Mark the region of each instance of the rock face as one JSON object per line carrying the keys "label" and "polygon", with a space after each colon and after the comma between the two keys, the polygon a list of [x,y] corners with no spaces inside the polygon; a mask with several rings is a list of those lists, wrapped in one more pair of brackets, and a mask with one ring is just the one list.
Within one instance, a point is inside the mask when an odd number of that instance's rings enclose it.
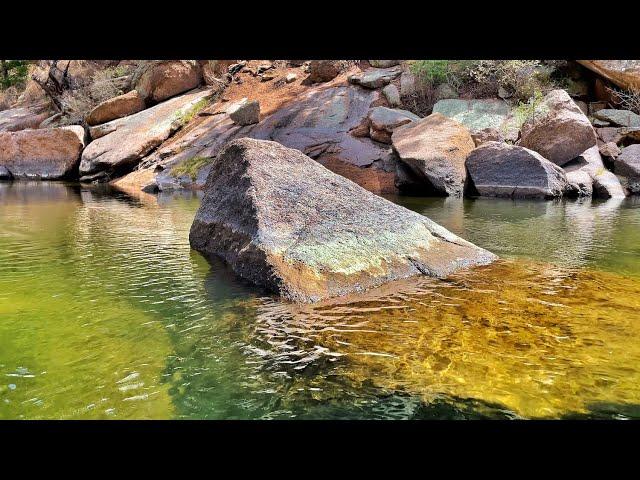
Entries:
{"label": "rock face", "polygon": [[350,181],[331,172],[301,153],[273,142],[243,139],[231,142],[222,150],[208,178],[204,197],[192,225],[189,238],[191,246],[207,256],[222,258],[241,276],[290,300],[308,302],[365,290],[393,280],[420,274],[442,277],[460,268],[492,262],[494,255],[454,235],[427,218],[374,195]]}
{"label": "rock face", "polygon": [[144,109],[145,105],[144,100],[135,89],[125,94],[109,99],[95,107],[87,116],[86,121],[88,125],[96,125],[104,123],[136,113]]}
{"label": "rock face", "polygon": [[596,137],[595,132],[589,120],[564,90],[554,90],[546,95],[534,114],[522,125],[520,145],[539,153],[545,158],[561,166],[565,164],[596,144]]}
{"label": "rock face", "polygon": [[297,149],[320,162],[328,159],[327,168],[332,169],[337,165],[341,166],[338,172],[358,182],[365,166],[369,177],[379,177],[380,182],[366,181],[366,186],[386,183],[387,172],[378,169],[377,164],[388,155],[390,148],[367,138],[356,138],[350,132],[363,123],[369,113],[371,104],[379,98],[378,92],[341,84],[323,84],[312,87],[257,124],[244,127],[236,124],[226,115],[217,115],[205,117],[204,121],[150,156],[145,162],[155,166],[159,164],[167,167],[157,177],[158,185],[173,185],[177,188],[202,188],[211,165],[203,166],[196,179],[186,178],[176,179],[172,173],[174,167],[195,157],[215,158],[224,144],[232,140],[246,137],[276,141],[288,147]]}
{"label": "rock face", "polygon": [[91,129],[91,134],[94,139],[83,152],[80,167],[80,173],[85,176],[101,171],[110,172],[132,167],[166,139],[181,126],[180,119],[186,113],[197,103],[210,95],[210,90],[204,90],[177,97],[150,108],[129,116],[101,125],[97,134],[96,130]]}
{"label": "rock face", "polygon": [[197,87],[202,83],[202,70],[198,62],[187,60],[169,60],[156,62],[149,67],[142,75],[138,81],[135,88],[146,102],[157,103]]}
{"label": "rock face", "polygon": [[592,196],[598,198],[621,198],[625,196],[624,190],[616,175],[606,169],[599,151],[599,147],[595,146],[584,152],[578,157],[563,167],[566,174],[568,183],[567,192],[568,196]]}
{"label": "rock face", "polygon": [[618,86],[627,90],[640,89],[640,60],[578,60],[577,62],[597,73]]}
{"label": "rock face", "polygon": [[0,132],[10,132],[28,129],[36,129],[43,121],[49,117],[50,113],[46,112],[39,112],[26,108],[15,108],[1,111],[0,112]]}
{"label": "rock face", "polygon": [[471,152],[466,161],[467,170],[475,188],[480,196],[524,198],[548,198],[561,196],[566,188],[567,182],[565,174],[562,169],[535,152],[522,147],[496,142],[487,142]]}
{"label": "rock face", "polygon": [[401,70],[396,67],[382,69],[380,68],[372,68],[358,74],[350,75],[348,79],[350,83],[356,84],[366,88],[373,89],[382,88],[396,78],[401,75]]}
{"label": "rock face", "polygon": [[311,60],[309,67],[309,81],[313,83],[318,83],[327,82],[339,75],[340,71],[335,61],[331,60]]}
{"label": "rock face", "polygon": [[402,162],[409,166],[414,173],[422,180],[433,193],[441,195],[460,196],[463,192],[466,177],[465,162],[467,156],[475,147],[473,139],[465,126],[438,113],[434,113],[427,117],[396,129],[392,136],[393,148]]}
{"label": "rock face", "polygon": [[394,130],[399,127],[408,123],[420,120],[420,117],[406,110],[394,109],[383,107],[375,107],[370,112],[368,116],[369,126],[369,135],[372,139],[382,143],[391,144],[391,136]]}
{"label": "rock face", "polygon": [[439,113],[464,125],[472,132],[476,132],[488,128],[500,129],[503,124],[508,118],[510,111],[510,107],[505,101],[496,99],[476,99],[472,100],[458,99],[445,99],[437,102],[432,109],[434,113]]}
{"label": "rock face", "polygon": [[0,133],[0,165],[6,168],[13,177],[48,180],[60,179],[71,175],[77,167],[83,147],[82,143],[75,132],[69,129],[55,128],[56,129],[27,130]]}
{"label": "rock face", "polygon": [[260,105],[258,101],[250,101],[246,98],[245,98],[238,102],[237,102],[228,108],[226,112],[230,117],[233,122],[239,125],[244,126],[258,123],[260,114]]}
{"label": "rock face", "polygon": [[618,176],[623,178],[625,187],[633,194],[640,194],[640,144],[634,144],[622,149],[622,153],[614,160],[614,173]]}
{"label": "rock face", "polygon": [[592,115],[597,119],[605,121],[618,126],[636,128],[640,128],[640,116],[629,110],[605,109],[600,109]]}

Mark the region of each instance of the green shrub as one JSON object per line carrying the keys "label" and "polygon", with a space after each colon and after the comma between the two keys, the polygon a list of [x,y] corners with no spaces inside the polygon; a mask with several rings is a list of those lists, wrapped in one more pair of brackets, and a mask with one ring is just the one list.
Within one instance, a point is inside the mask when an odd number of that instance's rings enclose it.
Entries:
{"label": "green shrub", "polygon": [[544,97],[543,93],[537,89],[527,102],[521,102],[514,108],[513,112],[518,128],[521,128],[523,124],[533,117],[534,121],[536,116],[543,116],[546,112],[546,108],[541,104]]}
{"label": "green shrub", "polygon": [[211,98],[203,98],[197,102],[187,110],[183,112],[177,112],[175,119],[175,122],[182,126],[186,125],[188,123],[201,111],[208,106],[211,102]]}
{"label": "green shrub", "polygon": [[519,102],[527,101],[538,91],[545,93],[555,87],[554,83],[551,77],[552,69],[544,65],[539,60],[483,60],[478,62],[469,69],[469,77],[482,89],[495,95],[501,87],[514,101]]}
{"label": "green shrub", "polygon": [[28,71],[28,61],[24,60],[0,60],[0,90],[6,89],[12,86],[23,85],[27,79]]}
{"label": "green shrub", "polygon": [[171,170],[171,175],[175,177],[188,176],[195,181],[199,170],[208,164],[212,162],[213,158],[197,156],[192,158],[185,160]]}

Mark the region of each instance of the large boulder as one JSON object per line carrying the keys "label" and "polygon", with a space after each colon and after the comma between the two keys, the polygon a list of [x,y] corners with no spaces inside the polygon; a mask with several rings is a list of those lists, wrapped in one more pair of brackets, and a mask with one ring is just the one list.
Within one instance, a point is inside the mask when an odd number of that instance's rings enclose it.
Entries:
{"label": "large boulder", "polygon": [[372,67],[381,68],[386,68],[395,66],[400,64],[402,62],[399,60],[369,60],[369,62]]}
{"label": "large boulder", "polygon": [[602,76],[616,85],[624,89],[629,90],[640,89],[640,60],[578,60],[577,62]]}
{"label": "large boulder", "polygon": [[131,168],[182,126],[182,118],[199,102],[207,98],[211,94],[210,90],[203,90],[177,97],[135,114],[100,125],[99,129],[90,129],[93,140],[83,152],[80,167],[80,173],[85,176],[101,171],[110,172]]}
{"label": "large boulder", "polygon": [[189,237],[191,246],[208,257],[221,257],[242,277],[290,300],[306,302],[362,291],[393,280],[421,274],[443,277],[460,268],[489,263],[496,256],[456,236],[427,218],[372,194],[348,180],[331,172],[300,152],[273,142],[242,139],[229,142],[219,154],[207,180],[204,197],[192,225]]}
{"label": "large boulder", "polygon": [[397,128],[392,135],[392,145],[400,160],[410,167],[415,174],[426,184],[428,190],[435,194],[453,196],[460,196],[463,192],[466,178],[465,161],[468,154],[475,148],[475,144],[467,128],[460,123],[450,119],[439,113],[434,113],[422,119]]}
{"label": "large boulder", "polygon": [[144,100],[136,90],[134,90],[125,94],[106,100],[95,107],[86,117],[86,123],[89,125],[96,125],[137,113],[145,108],[145,104]]}
{"label": "large boulder", "polygon": [[74,173],[80,159],[83,145],[77,134],[71,129],[56,128],[34,130],[30,129],[13,132],[6,132],[0,133],[0,165],[6,168],[13,177],[34,179],[53,180],[69,177]]}
{"label": "large boulder", "polygon": [[166,60],[153,62],[140,77],[135,88],[146,102],[155,103],[162,101],[198,87],[202,82],[202,68],[198,62],[191,60]]}
{"label": "large boulder", "polygon": [[487,142],[477,148],[470,153],[466,161],[466,167],[474,187],[478,194],[482,196],[524,198],[549,198],[561,196],[567,185],[567,180],[563,170],[537,153],[526,148],[499,142]]}
{"label": "large boulder", "polygon": [[631,194],[640,194],[640,144],[634,144],[622,149],[622,153],[613,161],[614,169],[615,174],[623,179],[624,186],[628,189]]}
{"label": "large boulder", "polygon": [[539,153],[545,158],[561,166],[565,164],[596,144],[596,134],[589,120],[571,98],[565,90],[553,90],[545,96],[540,105],[536,107],[534,114],[527,119],[522,127],[519,145]]}
{"label": "large boulder", "polygon": [[10,132],[28,129],[37,129],[42,122],[47,119],[51,114],[47,111],[40,111],[27,108],[15,108],[11,109],[0,111],[0,132]]}
{"label": "large boulder", "polygon": [[496,99],[445,99],[437,102],[433,108],[433,112],[440,113],[445,116],[463,124],[472,132],[476,132],[489,128],[500,129],[508,118],[510,113],[510,108],[508,103],[502,100]]}
{"label": "large boulder", "polygon": [[589,149],[563,167],[565,171],[568,183],[567,192],[568,196],[592,196],[596,198],[621,198],[625,196],[624,190],[619,180],[616,175],[606,169],[603,162],[598,146],[594,146]]}
{"label": "large boulder", "polygon": [[338,63],[333,60],[314,60],[310,62],[309,69],[309,81],[312,83],[321,83],[330,81],[339,75],[340,71]]}

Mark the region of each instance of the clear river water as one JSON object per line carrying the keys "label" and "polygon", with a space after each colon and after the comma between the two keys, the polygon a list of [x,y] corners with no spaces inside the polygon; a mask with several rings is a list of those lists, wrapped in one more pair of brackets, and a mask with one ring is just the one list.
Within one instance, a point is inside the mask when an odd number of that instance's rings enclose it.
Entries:
{"label": "clear river water", "polygon": [[0,419],[275,419],[640,418],[640,198],[603,201],[527,201],[396,197],[390,199],[429,217],[455,233],[501,256],[495,264],[459,273],[445,280],[414,278],[358,296],[315,305],[296,305],[284,303],[237,278],[223,263],[210,263],[189,248],[188,231],[200,201],[195,193],[153,196],[71,184],[17,182],[0,184]]}

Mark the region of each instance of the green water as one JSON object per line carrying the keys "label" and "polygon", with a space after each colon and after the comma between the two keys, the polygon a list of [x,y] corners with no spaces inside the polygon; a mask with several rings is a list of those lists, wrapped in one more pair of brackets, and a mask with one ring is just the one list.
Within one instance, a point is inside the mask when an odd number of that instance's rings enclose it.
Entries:
{"label": "green water", "polygon": [[200,200],[193,194],[133,197],[116,191],[56,183],[0,183],[0,418],[113,418],[120,419],[165,418],[625,418],[640,416],[640,203],[635,199],[594,203],[392,198],[400,204],[424,214],[463,237],[502,256],[497,264],[452,276],[447,282],[419,277],[361,297],[311,307],[286,304],[237,279],[223,264],[210,264],[188,246],[188,230]]}

